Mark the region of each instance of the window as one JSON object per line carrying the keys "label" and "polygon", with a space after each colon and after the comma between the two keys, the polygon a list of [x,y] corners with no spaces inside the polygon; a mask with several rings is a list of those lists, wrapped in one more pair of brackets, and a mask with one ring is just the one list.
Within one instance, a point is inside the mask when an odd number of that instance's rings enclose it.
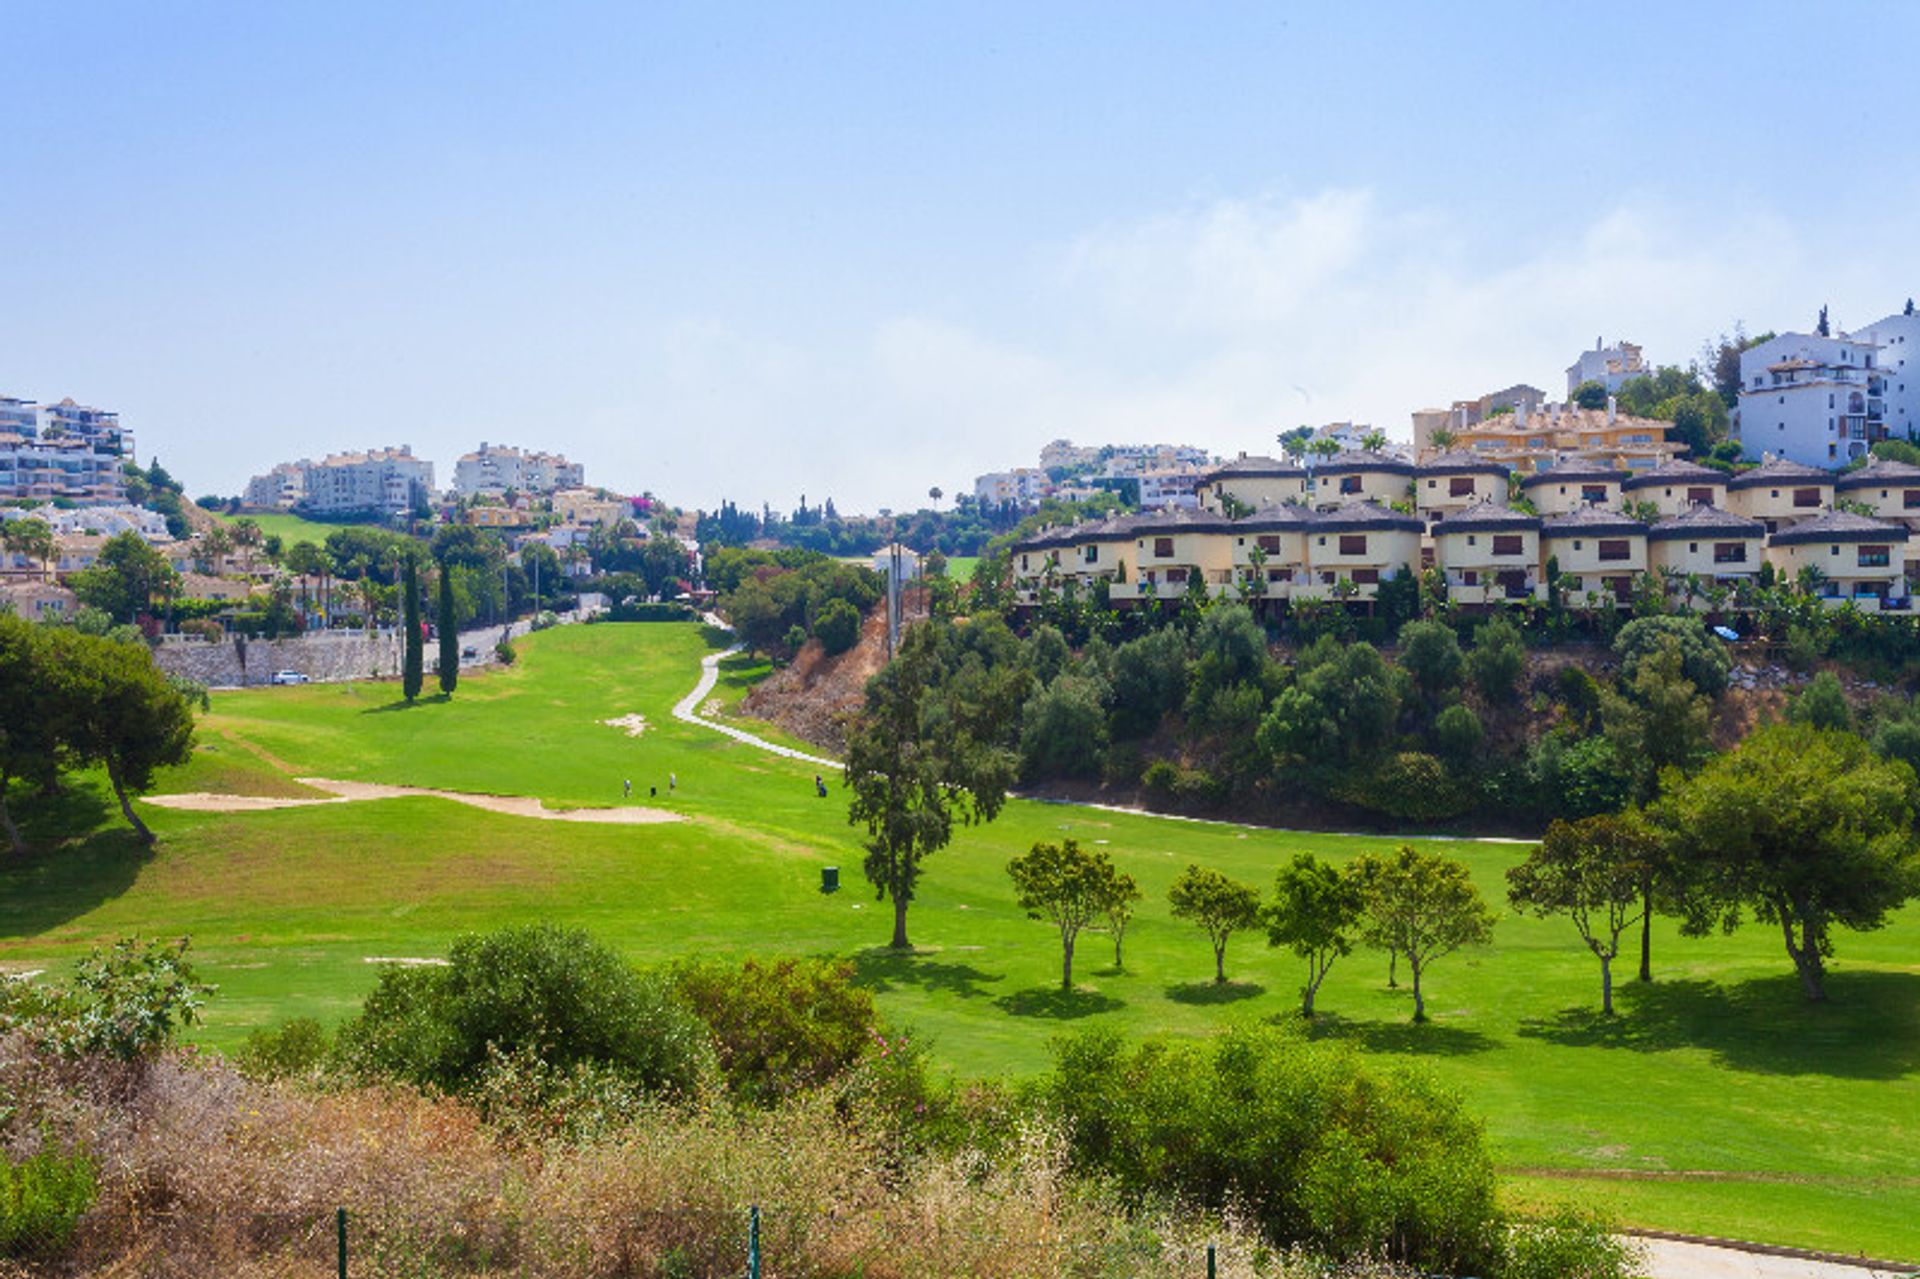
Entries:
{"label": "window", "polygon": [[1605,485],[1583,485],[1581,491],[1581,499],[1584,503],[1597,504],[1604,503],[1608,497]]}
{"label": "window", "polygon": [[1687,490],[1687,500],[1690,504],[1699,505],[1706,505],[1711,504],[1713,495],[1711,489],[1706,487],[1692,487]]}
{"label": "window", "polygon": [[1267,574],[1267,580],[1272,583],[1289,582],[1292,577],[1291,567],[1282,569],[1268,569]]}
{"label": "window", "polygon": [[1185,568],[1169,568],[1166,575],[1168,583],[1185,583],[1189,574]]}
{"label": "window", "polygon": [[1256,538],[1257,547],[1262,551],[1269,554],[1276,554],[1280,552],[1280,537],[1276,535],[1261,535]]}
{"label": "window", "polygon": [[1339,535],[1338,551],[1342,555],[1365,555],[1367,551],[1367,539],[1365,534],[1359,535]]}
{"label": "window", "polygon": [[1907,509],[1920,508],[1920,489],[1908,489],[1903,492],[1903,507]]}
{"label": "window", "polygon": [[1857,565],[1863,568],[1884,568],[1890,566],[1890,547],[1882,545],[1862,545],[1858,547]]}
{"label": "window", "polygon": [[1099,557],[1099,548],[1097,545],[1087,546],[1085,553],[1085,560],[1090,563],[1097,562]]}
{"label": "window", "polygon": [[1461,584],[1467,586],[1474,586],[1478,584],[1477,572],[1473,570],[1464,570],[1461,574]]}
{"label": "window", "polygon": [[1493,552],[1496,556],[1505,555],[1517,555],[1523,553],[1523,537],[1517,534],[1496,534],[1493,538]]}
{"label": "window", "polygon": [[1029,566],[1028,556],[1023,553],[1021,557],[1021,568],[1023,571],[1028,570]]}
{"label": "window", "polygon": [[1159,537],[1155,539],[1154,552],[1155,557],[1171,557],[1174,552],[1174,539],[1170,537]]}
{"label": "window", "polygon": [[1457,497],[1474,495],[1474,482],[1472,477],[1451,477],[1449,484],[1449,496]]}
{"label": "window", "polygon": [[1794,491],[1792,501],[1795,508],[1815,508],[1820,506],[1820,491],[1816,488],[1801,488]]}
{"label": "window", "polygon": [[1614,576],[1604,579],[1606,588],[1614,593],[1617,598],[1625,598],[1631,595],[1632,589],[1632,578],[1628,576]]}
{"label": "window", "polygon": [[1373,585],[1379,582],[1379,571],[1374,569],[1357,569],[1352,572],[1352,580],[1358,585]]}
{"label": "window", "polygon": [[1724,542],[1714,544],[1713,561],[1717,564],[1739,564],[1747,562],[1745,542]]}
{"label": "window", "polygon": [[1339,491],[1342,495],[1362,493],[1362,477],[1357,475],[1340,477]]}
{"label": "window", "polygon": [[1597,545],[1597,559],[1602,562],[1622,562],[1631,559],[1629,539],[1600,539]]}

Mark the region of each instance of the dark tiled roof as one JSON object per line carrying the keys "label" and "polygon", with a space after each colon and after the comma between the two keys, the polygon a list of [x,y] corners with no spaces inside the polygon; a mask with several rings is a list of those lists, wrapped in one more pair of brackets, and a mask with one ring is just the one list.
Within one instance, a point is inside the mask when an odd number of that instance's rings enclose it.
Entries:
{"label": "dark tiled roof", "polygon": [[1432,523],[1431,532],[1435,537],[1457,533],[1537,530],[1542,522],[1538,516],[1515,510],[1483,500],[1461,511],[1448,514]]}
{"label": "dark tiled roof", "polygon": [[1696,505],[1682,514],[1659,521],[1647,532],[1650,540],[1672,540],[1698,536],[1713,536],[1720,535],[1757,538],[1765,536],[1766,529],[1762,523],[1707,505]]}
{"label": "dark tiled roof", "polygon": [[1257,508],[1253,514],[1234,522],[1232,526],[1236,531],[1252,532],[1300,531],[1319,523],[1319,514],[1310,508],[1290,503],[1267,503]]}
{"label": "dark tiled roof", "polygon": [[1468,451],[1452,451],[1437,456],[1418,465],[1420,475],[1483,474],[1506,476],[1512,472],[1509,466],[1494,459],[1478,456]]}
{"label": "dark tiled roof", "polygon": [[1379,453],[1358,451],[1344,451],[1327,460],[1315,463],[1314,470],[1316,474],[1375,472],[1412,476],[1417,472],[1414,463]]}
{"label": "dark tiled roof", "polygon": [[1832,484],[1835,478],[1831,472],[1784,458],[1776,458],[1732,477],[1727,483],[1730,490],[1740,490],[1777,484],[1784,486],[1802,486],[1810,484]]}
{"label": "dark tiled roof", "polygon": [[1524,478],[1521,483],[1523,490],[1551,483],[1597,483],[1602,482],[1619,483],[1627,478],[1626,473],[1589,460],[1575,460],[1556,465],[1549,469],[1537,472]]}
{"label": "dark tiled roof", "polygon": [[1726,484],[1729,478],[1726,473],[1685,460],[1675,459],[1648,470],[1630,473],[1623,482],[1623,489],[1630,490],[1661,484]]}
{"label": "dark tiled roof", "polygon": [[1832,511],[1796,524],[1791,528],[1775,532],[1770,539],[1773,545],[1790,545],[1829,542],[1905,542],[1910,534],[1904,526],[1866,517],[1847,511]]}
{"label": "dark tiled roof", "polygon": [[1920,467],[1896,461],[1876,458],[1857,470],[1839,475],[1834,481],[1836,490],[1843,491],[1880,486],[1897,487],[1920,485]]}
{"label": "dark tiled roof", "polygon": [[1217,466],[1204,473],[1200,482],[1211,483],[1222,479],[1243,478],[1304,478],[1307,472],[1304,467],[1291,461],[1285,461],[1266,456],[1243,456]]}
{"label": "dark tiled roof", "polygon": [[1180,508],[1166,508],[1134,517],[1132,532],[1135,537],[1162,536],[1186,532],[1230,532],[1235,525],[1223,515],[1209,510]]}
{"label": "dark tiled roof", "polygon": [[1425,525],[1418,518],[1380,506],[1372,502],[1359,501],[1345,504],[1335,509],[1319,513],[1315,520],[1316,530],[1335,531],[1401,530],[1418,533],[1424,531]]}
{"label": "dark tiled roof", "polygon": [[1543,537],[1550,538],[1581,536],[1645,536],[1649,530],[1646,525],[1617,511],[1589,505],[1565,514],[1545,518],[1541,525]]}

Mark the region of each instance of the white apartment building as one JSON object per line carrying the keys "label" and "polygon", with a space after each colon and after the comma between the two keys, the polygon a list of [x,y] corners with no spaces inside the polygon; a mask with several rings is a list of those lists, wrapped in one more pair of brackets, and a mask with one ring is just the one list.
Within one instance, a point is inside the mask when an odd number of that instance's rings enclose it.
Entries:
{"label": "white apartment building", "polygon": [[1146,471],[1137,476],[1139,487],[1139,504],[1144,509],[1178,508],[1183,509],[1197,509],[1199,505],[1197,490],[1204,474],[1192,465],[1173,469]]}
{"label": "white apartment building", "polygon": [[[429,497],[433,488],[433,463],[413,456],[409,445],[330,455],[318,462],[304,459],[275,467],[265,475],[250,480],[246,490],[248,506],[277,507],[288,493],[297,493],[290,505],[304,513],[315,515],[374,513],[389,517],[407,512]],[[271,496],[273,501],[254,500]]]}
{"label": "white apartment building", "polygon": [[[1920,434],[1920,315],[1901,311],[1853,332],[1854,339],[1874,344],[1877,348],[1875,366],[1883,375],[1884,402],[1883,424],[1889,438],[1912,439]],[[1909,364],[1914,366],[1913,373],[1906,372]]]}
{"label": "white apartment building", "polygon": [[1888,437],[1886,411],[1887,380],[1874,342],[1848,336],[1788,333],[1763,342],[1740,355],[1741,389],[1735,432],[1747,457],[1758,459],[1768,454],[1816,467],[1834,468],[1866,454],[1874,442]]}
{"label": "white apartment building", "polygon": [[57,535],[97,534],[107,536],[132,531],[151,544],[172,541],[165,517],[158,512],[126,504],[61,509],[52,506],[0,509],[0,523],[28,519],[41,519]]}
{"label": "white apartment building", "polygon": [[976,477],[974,484],[975,499],[984,505],[996,506],[1011,503],[1018,505],[1035,505],[1050,493],[1051,485],[1046,471],[1036,468],[1018,468],[1007,471],[989,473]]}
{"label": "white apartment building", "polygon": [[500,497],[510,490],[525,494],[548,494],[561,489],[584,487],[584,467],[558,454],[523,450],[508,446],[493,446],[483,441],[478,449],[456,460],[452,487],[459,496],[467,498],[478,496]]}
{"label": "white apartment building", "polygon": [[13,397],[0,397],[0,499],[60,499],[118,504],[125,501],[124,464],[134,458],[132,432],[120,424],[116,413],[80,405],[69,398],[51,406]]}
{"label": "white apartment building", "polygon": [[1574,364],[1567,369],[1567,393],[1570,400],[1579,386],[1588,382],[1600,383],[1612,395],[1625,383],[1632,378],[1651,375],[1652,369],[1645,364],[1640,345],[1622,341],[1606,347],[1598,338],[1594,349],[1582,352]]}

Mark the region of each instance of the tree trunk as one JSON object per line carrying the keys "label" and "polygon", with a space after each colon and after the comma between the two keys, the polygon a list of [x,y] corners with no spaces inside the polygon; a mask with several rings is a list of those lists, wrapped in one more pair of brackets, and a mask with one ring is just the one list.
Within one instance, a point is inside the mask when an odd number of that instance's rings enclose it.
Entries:
{"label": "tree trunk", "polygon": [[1389,954],[1390,958],[1389,965],[1389,989],[1397,988],[1397,967],[1398,953],[1397,949],[1390,949]]}
{"label": "tree trunk", "polygon": [[1123,970],[1122,950],[1124,931],[1124,927],[1114,928],[1114,966],[1116,970]]}
{"label": "tree trunk", "polygon": [[893,897],[894,913],[894,926],[891,947],[897,950],[906,950],[911,949],[906,926],[908,903],[904,897],[896,893]]}
{"label": "tree trunk", "polygon": [[151,846],[155,841],[155,837],[133,808],[128,795],[119,776],[119,769],[109,764],[108,775],[124,817],[143,843]]}
{"label": "tree trunk", "polygon": [[1421,1023],[1427,1020],[1424,1008],[1424,1001],[1421,983],[1421,966],[1416,958],[1410,956],[1410,968],[1412,976],[1412,988],[1415,1002],[1414,1023]]}
{"label": "tree trunk", "polygon": [[1805,995],[1810,1002],[1821,1002],[1825,1001],[1824,984],[1824,961],[1821,955],[1817,935],[1811,922],[1804,922],[1801,927],[1801,941],[1796,945],[1791,917],[1784,910],[1780,916],[1787,950],[1796,967]]}
{"label": "tree trunk", "polygon": [[1314,1005],[1318,987],[1325,974],[1325,969],[1316,973],[1310,965],[1309,982],[1303,987],[1303,1017],[1309,1019],[1314,1016]]}
{"label": "tree trunk", "polygon": [[1611,956],[1602,955],[1601,959],[1603,996],[1603,1014],[1611,1017],[1614,1013],[1613,996],[1613,983],[1611,973]]}
{"label": "tree trunk", "polygon": [[1651,920],[1653,912],[1652,889],[1650,885],[1643,890],[1643,908],[1640,962],[1638,980],[1642,982],[1651,982]]}
{"label": "tree trunk", "polygon": [[1062,986],[1063,992],[1070,992],[1072,988],[1072,970],[1074,946],[1074,940],[1071,936],[1063,935],[1063,963]]}
{"label": "tree trunk", "polygon": [[26,850],[24,840],[8,806],[6,794],[12,778],[7,774],[0,774],[0,828],[4,828],[8,840],[11,853],[16,857],[24,856]]}
{"label": "tree trunk", "polygon": [[1226,980],[1224,973],[1224,954],[1225,944],[1223,940],[1215,945],[1216,969],[1215,984],[1225,984]]}

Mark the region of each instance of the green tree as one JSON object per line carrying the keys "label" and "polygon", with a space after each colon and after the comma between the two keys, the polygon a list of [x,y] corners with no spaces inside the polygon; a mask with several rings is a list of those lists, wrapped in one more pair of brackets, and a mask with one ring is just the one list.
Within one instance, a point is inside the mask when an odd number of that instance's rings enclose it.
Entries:
{"label": "green tree", "polygon": [[1350,764],[1374,757],[1390,745],[1402,702],[1403,675],[1390,667],[1372,645],[1362,642],[1344,646],[1326,635],[1301,653],[1295,664],[1295,683],[1281,692],[1261,723],[1256,736],[1262,749],[1276,757],[1291,756],[1306,762]]}
{"label": "green tree", "polygon": [[1818,729],[1850,732],[1853,727],[1853,714],[1837,676],[1828,670],[1818,674],[1787,707],[1787,719],[1792,722],[1807,724]]}
{"label": "green tree", "polygon": [[1399,634],[1401,668],[1406,670],[1429,707],[1437,707],[1458,691],[1465,671],[1465,660],[1453,628],[1437,621],[1413,621],[1402,627]]}
{"label": "green tree", "polygon": [[1015,888],[1016,903],[1030,918],[1052,922],[1058,931],[1062,948],[1061,990],[1072,990],[1072,966],[1077,937],[1083,929],[1104,915],[1114,898],[1118,877],[1110,856],[1103,851],[1083,849],[1074,839],[1068,839],[1059,844],[1035,843],[1029,852],[1009,862],[1007,870]]}
{"label": "green tree", "polygon": [[848,731],[846,779],[853,792],[848,819],[869,832],[863,869],[879,900],[891,899],[894,909],[893,948],[909,949],[906,919],[926,857],[949,844],[955,823],[990,822],[1001,810],[1014,773],[1013,754],[998,743],[1001,716],[950,684],[939,653],[942,635],[952,628],[929,622],[909,629],[894,660],[868,682],[864,706]]}
{"label": "green tree", "polygon": [[1678,645],[1682,673],[1703,694],[1714,699],[1726,690],[1731,664],[1725,644],[1709,632],[1704,621],[1693,615],[1636,618],[1624,625],[1614,639],[1613,648],[1621,663],[1621,679],[1623,683],[1631,682],[1641,661],[1661,650],[1669,639]]}
{"label": "green tree", "polygon": [[835,598],[829,601],[820,611],[814,625],[814,635],[820,642],[827,656],[836,656],[851,649],[859,638],[862,620],[859,612],[848,600]]}
{"label": "green tree", "polygon": [[1611,963],[1619,955],[1623,933],[1651,911],[1650,895],[1643,890],[1660,856],[1660,836],[1633,817],[1600,815],[1573,821],[1555,821],[1524,862],[1508,870],[1509,900],[1517,909],[1540,916],[1565,915],[1601,964],[1603,1014],[1610,1016],[1614,1013]]}
{"label": "green tree", "polygon": [[1107,746],[1108,731],[1103,687],[1097,678],[1063,673],[1027,702],[1022,714],[1020,749],[1023,775],[1033,779],[1098,776]]}
{"label": "green tree", "polygon": [[1583,409],[1600,409],[1605,407],[1609,394],[1604,384],[1591,380],[1582,383],[1574,389],[1570,398],[1574,404]]}
{"label": "green tree", "polygon": [[1495,617],[1483,623],[1475,633],[1468,661],[1474,684],[1488,701],[1495,704],[1511,703],[1517,696],[1519,681],[1526,664],[1524,643],[1518,628],[1504,617]]}
{"label": "green tree", "polygon": [[1308,963],[1308,977],[1302,989],[1302,1016],[1312,1018],[1317,992],[1336,960],[1351,952],[1354,935],[1360,920],[1362,903],[1359,883],[1352,875],[1303,852],[1277,874],[1273,900],[1261,911],[1271,946],[1286,946]]}
{"label": "green tree", "polygon": [[1196,924],[1206,935],[1213,949],[1216,962],[1215,984],[1225,984],[1224,951],[1233,932],[1253,927],[1258,923],[1260,902],[1257,890],[1211,869],[1190,864],[1170,888],[1169,899],[1173,916]]}
{"label": "green tree", "polygon": [[1698,764],[1711,750],[1711,702],[1684,673],[1682,645],[1671,635],[1662,637],[1655,652],[1640,657],[1629,675],[1623,675],[1621,693],[1602,692],[1601,717],[1605,734],[1614,744],[1616,758],[1630,767],[1639,799],[1651,798],[1665,769],[1687,770]]}
{"label": "green tree", "polygon": [[130,531],[114,535],[104,543],[94,565],[72,575],[71,586],[80,602],[103,610],[117,623],[132,623],[154,609],[155,601],[177,594],[180,579],[166,559],[137,534]]}
{"label": "green tree", "polygon": [[402,671],[403,695],[410,704],[421,693],[424,680],[424,660],[417,559],[410,553],[405,559],[401,580],[402,600],[403,661]]}
{"label": "green tree", "polygon": [[1176,629],[1166,628],[1121,644],[1114,650],[1112,667],[1113,725],[1115,735],[1122,738],[1138,737],[1154,731],[1167,713],[1180,706],[1186,692],[1188,659],[1185,641]]}
{"label": "green tree", "polygon": [[1368,944],[1408,960],[1415,1004],[1414,1022],[1426,1021],[1423,980],[1427,970],[1438,960],[1464,946],[1489,943],[1495,919],[1472,882],[1465,864],[1403,844],[1391,858],[1375,858],[1355,869],[1362,888],[1365,916],[1362,937]]}
{"label": "green tree", "polygon": [[38,562],[43,579],[47,575],[48,569],[57,552],[57,541],[51,527],[46,520],[36,516],[0,522],[0,544],[9,552],[26,556]]}
{"label": "green tree", "polygon": [[1825,962],[1832,954],[1834,929],[1873,930],[1920,890],[1914,831],[1915,802],[1920,793],[1913,770],[1902,761],[1878,759],[1859,737],[1800,724],[1772,724],[1755,731],[1733,751],[1716,757],[1691,778],[1677,779],[1659,803],[1656,814],[1684,855],[1691,888],[1687,929],[1702,933],[1716,921],[1735,928],[1748,911],[1759,921],[1777,926],[1809,1001],[1825,999]]}
{"label": "green tree", "polygon": [[49,785],[57,774],[60,743],[57,730],[56,669],[50,664],[47,632],[12,614],[0,612],[0,829],[4,829],[12,853],[18,857],[26,851],[24,840],[9,806],[9,787],[16,778]]}
{"label": "green tree", "polygon": [[1102,907],[1114,945],[1114,969],[1124,970],[1123,951],[1124,935],[1133,916],[1136,905],[1142,900],[1142,894],[1135,877],[1118,871],[1109,883],[1107,893]]}
{"label": "green tree", "polygon": [[1441,711],[1434,721],[1434,737],[1440,752],[1450,764],[1457,769],[1469,767],[1476,759],[1484,737],[1484,728],[1478,716],[1465,704],[1454,704]]}
{"label": "green tree", "polygon": [[438,634],[438,683],[443,694],[451,698],[456,688],[459,675],[459,636],[452,579],[450,570],[443,564],[438,576],[437,622]]}
{"label": "green tree", "polygon": [[155,665],[148,648],[58,630],[49,635],[48,668],[53,672],[54,732],[75,764],[104,767],[125,819],[144,843],[152,844],[155,837],[132,806],[131,796],[150,790],[156,768],[184,764],[191,753],[193,730],[191,711],[184,697]]}

